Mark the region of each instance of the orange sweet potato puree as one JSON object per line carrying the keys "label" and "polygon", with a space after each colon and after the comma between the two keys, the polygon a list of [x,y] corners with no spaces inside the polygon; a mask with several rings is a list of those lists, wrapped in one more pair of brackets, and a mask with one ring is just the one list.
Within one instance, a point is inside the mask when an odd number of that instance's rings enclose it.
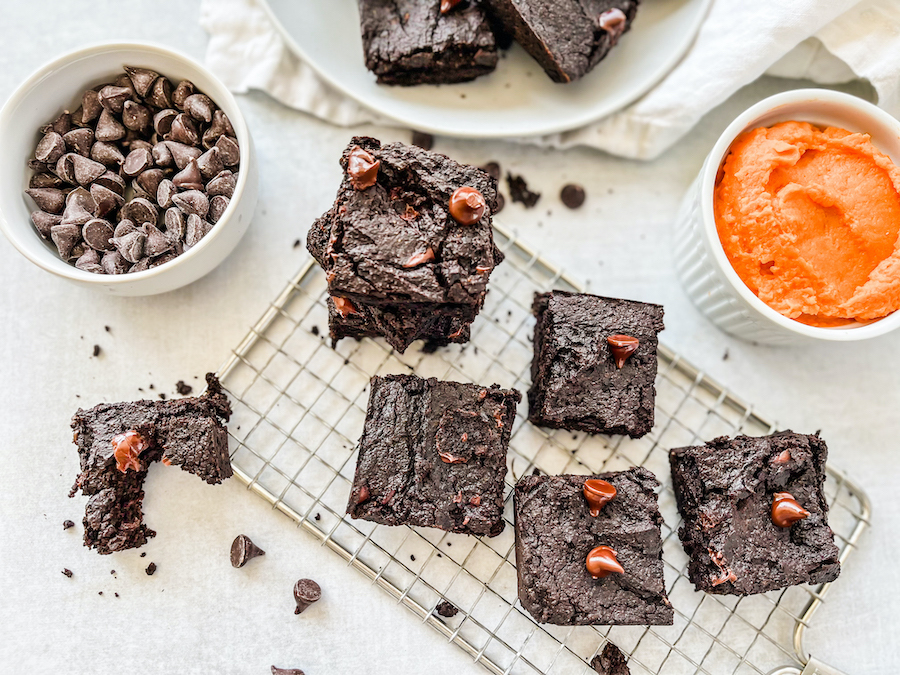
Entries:
{"label": "orange sweet potato puree", "polygon": [[875,320],[900,309],[900,171],[890,158],[874,147],[868,135],[832,127],[821,129],[808,123],[791,121],[746,132],[735,140],[718,175],[715,191],[715,215],[718,233],[727,257],[742,280],[760,299],[783,315],[813,326],[836,326]]}

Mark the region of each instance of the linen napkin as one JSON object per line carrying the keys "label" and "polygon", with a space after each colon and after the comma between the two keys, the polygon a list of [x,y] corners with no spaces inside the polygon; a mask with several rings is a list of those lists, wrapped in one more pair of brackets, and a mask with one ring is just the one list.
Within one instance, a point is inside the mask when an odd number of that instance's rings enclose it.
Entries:
{"label": "linen napkin", "polygon": [[[893,0],[715,0],[692,47],[670,74],[640,100],[619,112],[584,127],[562,133],[516,140],[552,147],[589,146],[628,158],[654,159],[681,138],[707,113],[743,86],[768,73],[784,77],[807,78],[825,85],[861,78],[869,80],[878,94],[878,104],[894,114],[900,114],[900,2]],[[235,92],[260,89],[285,104],[343,127],[369,123],[398,125],[341,94],[319,78],[311,67],[290,51],[258,0],[201,0],[201,24],[211,35],[207,53],[207,65]]]}

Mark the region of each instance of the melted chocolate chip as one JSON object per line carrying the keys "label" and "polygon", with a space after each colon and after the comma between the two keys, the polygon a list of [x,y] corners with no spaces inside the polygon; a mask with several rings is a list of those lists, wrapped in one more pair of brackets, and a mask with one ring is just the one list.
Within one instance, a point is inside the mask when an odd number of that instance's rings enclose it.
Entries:
{"label": "melted chocolate chip", "polygon": [[252,559],[259,556],[265,555],[265,552],[257,546],[245,535],[241,534],[236,537],[232,544],[230,552],[230,560],[233,567],[237,568],[241,568],[245,565]]}
{"label": "melted chocolate chip", "polygon": [[453,10],[463,0],[441,0],[440,8],[441,14],[445,14]]}
{"label": "melted chocolate chip", "polygon": [[589,573],[595,579],[599,579],[614,573],[624,574],[624,569],[618,562],[616,557],[617,555],[613,549],[607,546],[598,546],[590,551],[586,559],[586,566]]}
{"label": "melted chocolate chip", "polygon": [[774,494],[771,512],[771,517],[773,524],[780,528],[788,528],[795,523],[808,517],[811,514],[797,502],[790,493],[784,492]]}
{"label": "melted chocolate chip", "polygon": [[617,492],[615,487],[610,483],[601,479],[589,479],[584,482],[583,493],[588,503],[591,515],[595,517],[599,515],[601,509],[615,497]]}
{"label": "melted chocolate chip", "polygon": [[428,247],[424,252],[413,254],[403,265],[404,268],[414,268],[427,262],[431,262],[435,260],[435,255],[432,248]]}
{"label": "melted chocolate chip", "polygon": [[321,596],[321,589],[318,583],[310,579],[300,579],[295,584],[293,593],[296,604],[295,614],[300,614],[312,604],[319,600]]}
{"label": "melted chocolate chip", "polygon": [[627,17],[621,9],[617,8],[612,8],[600,14],[598,18],[598,25],[600,29],[605,31],[609,34],[611,46],[614,46],[624,32],[626,27]]}
{"label": "melted chocolate chip", "polygon": [[483,216],[487,206],[483,196],[477,189],[467,186],[459,187],[452,195],[449,204],[449,211],[454,220],[460,224],[465,225],[473,225],[480,221]]}
{"label": "melted chocolate chip", "polygon": [[142,468],[139,458],[140,454],[149,447],[149,443],[136,431],[130,430],[113,437],[112,442],[117,469],[123,473],[130,469],[140,471]]}
{"label": "melted chocolate chip", "polygon": [[358,311],[354,304],[348,299],[335,296],[331,296],[336,309],[341,315],[344,318],[352,314],[357,314]]}
{"label": "melted chocolate chip", "polygon": [[609,346],[616,363],[617,368],[621,369],[627,360],[632,356],[639,346],[639,339],[634,337],[625,335],[612,335],[607,338],[607,342]]}
{"label": "melted chocolate chip", "polygon": [[355,146],[348,155],[348,166],[347,170],[351,184],[356,190],[364,190],[374,185],[377,180],[377,176],[380,165],[380,161],[375,159],[375,157],[359,146]]}

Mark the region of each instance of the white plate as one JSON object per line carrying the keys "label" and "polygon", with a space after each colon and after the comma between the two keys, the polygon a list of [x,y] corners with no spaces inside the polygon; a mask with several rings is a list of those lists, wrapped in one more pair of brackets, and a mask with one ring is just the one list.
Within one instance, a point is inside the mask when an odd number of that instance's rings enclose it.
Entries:
{"label": "white plate", "polygon": [[357,0],[262,0],[269,13],[292,49],[334,87],[380,114],[415,129],[448,136],[493,138],[549,134],[579,127],[617,111],[646,93],[676,65],[691,44],[713,0],[643,0],[634,24],[615,49],[591,73],[573,84],[554,84],[535,61],[517,45],[508,51],[495,72],[466,84],[406,87],[376,85],[375,76],[365,68],[360,34]]}

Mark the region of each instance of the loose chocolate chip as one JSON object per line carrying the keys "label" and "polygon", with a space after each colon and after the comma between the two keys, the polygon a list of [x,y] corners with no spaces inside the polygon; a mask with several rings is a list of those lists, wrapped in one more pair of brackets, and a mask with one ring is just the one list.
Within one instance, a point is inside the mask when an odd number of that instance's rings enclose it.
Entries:
{"label": "loose chocolate chip", "polygon": [[199,243],[202,238],[211,230],[212,225],[196,214],[188,214],[186,222],[184,241],[186,247],[192,247]]}
{"label": "loose chocolate chip", "polygon": [[473,225],[479,222],[483,216],[486,209],[486,202],[482,194],[474,188],[468,186],[464,186],[457,189],[452,195],[449,202],[449,211],[452,218],[457,222],[463,225]]}
{"label": "loose chocolate chip", "polygon": [[[301,245],[301,241],[300,239],[296,239],[293,244],[291,248],[296,249]],[[314,327],[316,331],[315,335],[316,334],[318,334],[318,327]]]}
{"label": "loose chocolate chip", "polygon": [[300,614],[312,604],[318,601],[321,596],[321,589],[318,583],[310,579],[300,579],[295,584],[293,593],[296,604],[294,614]]}
{"label": "loose chocolate chip", "polygon": [[72,256],[76,245],[79,241],[81,237],[81,229],[78,225],[72,224],[62,224],[51,227],[51,239],[56,246],[60,257],[67,260]]}
{"label": "loose chocolate chip", "polygon": [[608,345],[616,363],[617,368],[621,369],[625,363],[636,351],[639,345],[639,339],[631,336],[623,335],[612,335],[607,338]]}
{"label": "loose chocolate chip", "polygon": [[590,551],[586,559],[586,565],[588,573],[595,579],[599,579],[614,573],[624,574],[624,570],[617,560],[617,552],[608,546],[598,546]]}
{"label": "loose chocolate chip", "polygon": [[182,143],[191,146],[195,146],[199,144],[200,140],[200,136],[195,123],[189,115],[185,113],[180,113],[175,118],[172,123],[170,130],[164,137],[167,140]]}
{"label": "loose chocolate chip", "polygon": [[567,184],[562,189],[560,195],[561,200],[565,206],[571,209],[576,209],[582,206],[585,201],[586,195],[584,188],[579,185],[573,184]]}
{"label": "loose chocolate chip", "polygon": [[133,263],[137,263],[144,255],[144,249],[146,241],[146,235],[139,231],[135,231],[120,237],[114,237],[111,241],[122,257],[127,261]]}
{"label": "loose chocolate chip", "polygon": [[176,384],[175,388],[178,394],[182,396],[187,396],[191,394],[193,390],[192,386],[188,385],[183,380],[179,380]]}
{"label": "loose chocolate chip", "polygon": [[210,197],[219,195],[231,198],[236,186],[236,179],[233,173],[229,170],[225,170],[220,173],[211,180],[206,186],[207,192]]}
{"label": "loose chocolate chip", "polygon": [[431,150],[434,143],[434,136],[428,133],[416,131],[413,131],[412,136],[412,144],[426,150]]}
{"label": "loose chocolate chip", "polygon": [[39,210],[32,212],[31,216],[32,222],[42,238],[46,239],[50,237],[52,227],[60,224],[62,216],[50,214]]}
{"label": "loose chocolate chip", "polygon": [[122,170],[125,175],[131,177],[137,176],[151,167],[153,162],[151,153],[145,149],[137,149],[131,151],[126,157],[124,164],[122,166]]}
{"label": "loose chocolate chip", "polygon": [[98,218],[94,218],[87,222],[82,229],[82,236],[86,244],[97,251],[108,251],[113,249],[114,247],[110,240],[114,237],[114,228],[108,221]]}
{"label": "loose chocolate chip", "polygon": [[145,571],[148,576],[152,576],[156,571],[157,570],[157,566],[154,562],[150,562]]}
{"label": "loose chocolate chip", "polygon": [[126,273],[129,267],[128,262],[124,260],[118,251],[111,251],[104,254],[101,260],[101,268],[108,274],[113,275]]}
{"label": "loose chocolate chip", "polygon": [[126,101],[122,113],[122,123],[127,129],[135,131],[143,131],[150,125],[151,119],[150,109],[134,101]]}
{"label": "loose chocolate chip", "polygon": [[226,166],[235,166],[239,163],[240,157],[240,150],[236,140],[228,136],[223,135],[219,137],[214,147],[217,148],[222,162]]}
{"label": "loose chocolate chip", "polygon": [[444,600],[436,606],[435,611],[440,615],[447,618],[450,618],[456,615],[460,611],[453,604],[448,601]]}
{"label": "loose chocolate chip", "polygon": [[136,93],[142,98],[146,98],[153,85],[159,77],[158,73],[147,69],[124,66],[125,71],[129,77]]}
{"label": "loose chocolate chip", "polygon": [[120,166],[125,161],[125,157],[118,147],[112,143],[100,141],[94,143],[91,149],[90,154],[91,159],[108,167]]}
{"label": "loose chocolate chip", "polygon": [[212,122],[215,105],[209,97],[203,94],[193,94],[184,99],[183,109],[195,119],[202,122],[210,123]]}
{"label": "loose chocolate chip", "polygon": [[192,189],[185,192],[173,195],[173,200],[174,204],[187,214],[195,214],[202,218],[207,215],[209,208],[209,200],[206,194],[197,189]]}
{"label": "loose chocolate chip", "polygon": [[157,394],[161,401],[162,400],[166,400],[167,397],[166,394],[161,392],[161,393]]}
{"label": "loose chocolate chip", "polygon": [[172,94],[172,101],[175,107],[180,110],[184,110],[185,100],[190,96],[196,92],[195,87],[192,82],[183,79],[177,86]]}
{"label": "loose chocolate chip", "polygon": [[35,151],[35,159],[42,162],[49,163],[54,163],[66,152],[66,145],[63,136],[53,131],[51,131],[44,136],[38,144]]}
{"label": "loose chocolate chip", "polygon": [[359,146],[355,146],[349,153],[348,160],[347,171],[351,185],[358,190],[364,190],[374,185],[377,181],[377,176],[380,165],[380,161],[375,159],[375,157]]}
{"label": "loose chocolate chip", "polygon": [[536,193],[529,190],[527,184],[522,176],[516,176],[507,172],[507,181],[510,194],[512,201],[521,203],[527,208],[531,208],[535,206],[541,197],[540,193]]}
{"label": "loose chocolate chip", "polygon": [[191,160],[195,160],[203,153],[200,149],[195,147],[174,141],[166,141],[167,148],[170,152],[176,166],[180,171],[188,165]]}
{"label": "loose chocolate chip", "polygon": [[89,157],[91,153],[91,149],[94,143],[94,132],[88,128],[82,128],[78,129],[74,129],[67,133],[63,138],[67,149],[71,152],[76,153],[85,157]]}
{"label": "loose chocolate chip", "polygon": [[72,578],[73,574],[74,573],[70,570],[66,568],[62,569],[62,574],[69,578]]}
{"label": "loose chocolate chip", "polygon": [[65,520],[63,524],[63,530],[67,530],[74,527],[75,525],[73,521],[69,520]]}
{"label": "loose chocolate chip", "polygon": [[174,243],[185,239],[186,227],[186,219],[182,211],[176,207],[168,208],[164,218],[167,238]]}
{"label": "loose chocolate chip", "polygon": [[164,76],[160,76],[154,83],[150,92],[145,101],[156,108],[163,109],[172,107],[172,86],[170,81]]}
{"label": "loose chocolate chip", "polygon": [[53,188],[30,188],[25,191],[34,201],[40,210],[50,214],[57,214],[61,213],[65,205],[65,195],[61,190]]}
{"label": "loose chocolate chip", "polygon": [[237,568],[241,568],[245,565],[252,559],[259,556],[265,555],[265,552],[257,546],[245,535],[241,534],[236,537],[232,544],[230,554],[230,560],[233,567]]}
{"label": "loose chocolate chip", "polygon": [[601,509],[615,497],[617,492],[616,488],[610,483],[601,479],[587,479],[584,484],[583,489],[583,493],[588,504],[591,515],[595,517],[599,515]]}
{"label": "loose chocolate chip", "polygon": [[272,675],[305,675],[303,671],[299,669],[289,669],[279,668],[273,665],[272,664],[271,669]]}
{"label": "loose chocolate chip", "polygon": [[122,113],[126,101],[132,98],[133,93],[131,89],[123,86],[108,85],[99,90],[99,102],[104,109],[109,112],[118,114]]}
{"label": "loose chocolate chip", "polygon": [[212,197],[210,201],[208,219],[212,224],[216,224],[227,209],[230,200],[226,197],[220,195]]}

